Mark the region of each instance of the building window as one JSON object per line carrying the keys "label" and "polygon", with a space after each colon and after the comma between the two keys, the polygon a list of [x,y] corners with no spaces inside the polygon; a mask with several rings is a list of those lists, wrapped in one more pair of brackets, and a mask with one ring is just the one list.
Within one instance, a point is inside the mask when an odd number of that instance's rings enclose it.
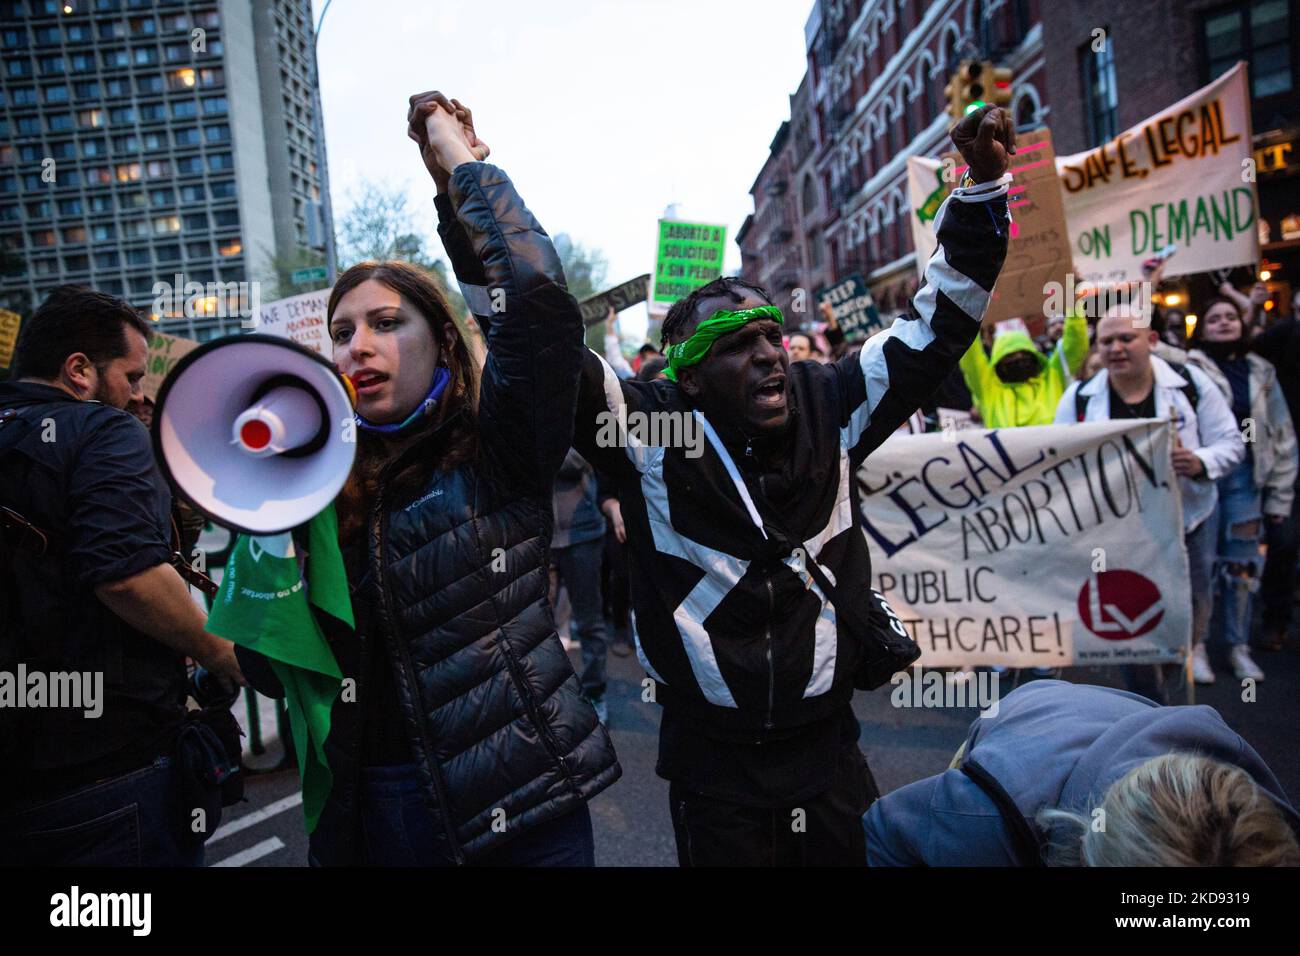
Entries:
{"label": "building window", "polygon": [[87,232],[85,226],[75,226],[62,229],[62,234],[63,242],[68,243],[84,243],[86,240]]}
{"label": "building window", "polygon": [[225,257],[239,256],[242,252],[242,245],[239,239],[232,239],[222,242],[218,247],[218,252],[220,256]]}
{"label": "building window", "polygon": [[1292,47],[1287,0],[1252,0],[1206,14],[1202,21],[1201,35],[1205,57],[1204,64],[1207,81],[1222,75],[1240,59],[1248,62],[1252,99],[1287,93],[1293,90]]}
{"label": "building window", "polygon": [[1100,50],[1093,50],[1091,42],[1080,48],[1080,63],[1089,147],[1097,147],[1113,138],[1118,133],[1116,80],[1113,53],[1113,43],[1107,28],[1105,41]]}
{"label": "building window", "polygon": [[806,175],[803,183],[801,199],[802,215],[808,216],[817,209],[817,201],[816,184],[811,174]]}
{"label": "building window", "polygon": [[191,68],[178,69],[167,74],[167,82],[168,88],[172,90],[189,89],[193,88],[196,84],[196,71]]}

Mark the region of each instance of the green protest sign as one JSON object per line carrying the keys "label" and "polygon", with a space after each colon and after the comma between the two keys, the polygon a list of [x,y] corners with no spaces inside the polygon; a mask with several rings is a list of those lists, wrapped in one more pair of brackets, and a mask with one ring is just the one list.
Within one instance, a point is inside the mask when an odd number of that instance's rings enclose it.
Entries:
{"label": "green protest sign", "polygon": [[652,303],[671,304],[721,275],[725,250],[726,226],[692,223],[673,220],[659,220],[656,268]]}

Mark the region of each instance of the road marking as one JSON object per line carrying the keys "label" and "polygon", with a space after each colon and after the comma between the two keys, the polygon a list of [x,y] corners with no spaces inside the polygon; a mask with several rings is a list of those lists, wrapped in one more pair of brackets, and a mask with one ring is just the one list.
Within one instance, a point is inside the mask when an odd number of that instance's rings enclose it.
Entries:
{"label": "road marking", "polygon": [[303,796],[301,791],[272,803],[263,808],[237,818],[219,827],[207,842],[210,845],[225,837],[241,831],[264,821],[302,803]]}
{"label": "road marking", "polygon": [[268,855],[286,846],[278,837],[271,837],[231,856],[210,865],[214,867],[241,867]]}

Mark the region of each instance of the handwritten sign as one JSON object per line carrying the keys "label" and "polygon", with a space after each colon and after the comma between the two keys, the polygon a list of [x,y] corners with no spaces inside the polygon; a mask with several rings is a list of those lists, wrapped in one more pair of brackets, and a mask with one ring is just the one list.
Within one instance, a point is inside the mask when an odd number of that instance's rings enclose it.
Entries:
{"label": "handwritten sign", "polygon": [[619,312],[631,306],[646,300],[649,288],[650,274],[647,273],[598,294],[580,303],[580,310],[582,315],[584,326],[591,326],[606,319],[608,308],[613,308],[615,312]]}
{"label": "handwritten sign", "polygon": [[252,331],[286,337],[321,354],[327,359],[332,359],[333,348],[329,337],[326,317],[331,288],[304,293],[262,305],[252,323]]}
{"label": "handwritten sign", "polygon": [[1103,283],[1142,280],[1141,263],[1169,243],[1178,245],[1178,254],[1170,260],[1165,276],[1181,275],[1255,263],[1259,254],[1246,65],[1240,63],[1217,80],[1093,150],[1056,159],[1065,193],[1066,213],[1075,260],[1085,280]]}
{"label": "handwritten sign", "polygon": [[11,364],[21,318],[18,314],[8,310],[0,309],[0,367],[7,367]]}
{"label": "handwritten sign", "polygon": [[847,342],[852,343],[863,341],[882,328],[884,324],[866,283],[860,274],[852,274],[834,285],[818,290],[815,297],[818,303],[829,303],[834,317]]}
{"label": "handwritten sign", "polygon": [[160,332],[152,331],[149,338],[146,372],[141,384],[146,399],[156,401],[157,394],[163,381],[179,359],[197,347],[199,343],[192,340]]}
{"label": "handwritten sign", "polygon": [[857,474],[864,527],[873,551],[874,582],[921,648],[924,666],[1003,664],[1011,667],[1153,663],[1178,660],[1187,650],[1192,615],[1187,557],[1180,535],[1168,531],[1182,526],[1179,486],[1171,467],[1171,430],[1165,421],[1129,420],[994,430],[945,428],[943,433],[891,437],[869,457]]}
{"label": "handwritten sign", "polygon": [[722,271],[725,251],[726,227],[721,225],[702,224],[671,220],[660,220],[654,288],[652,303],[670,305],[720,276]]}

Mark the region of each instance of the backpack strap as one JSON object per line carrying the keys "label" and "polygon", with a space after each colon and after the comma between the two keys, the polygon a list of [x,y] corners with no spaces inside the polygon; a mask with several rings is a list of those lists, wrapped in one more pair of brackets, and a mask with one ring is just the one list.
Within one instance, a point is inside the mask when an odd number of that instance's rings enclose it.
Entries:
{"label": "backpack strap", "polygon": [[1080,423],[1085,421],[1087,404],[1090,397],[1082,394],[1082,385],[1086,383],[1080,382],[1074,393],[1074,404],[1075,408],[1076,422]]}
{"label": "backpack strap", "polygon": [[1186,365],[1173,362],[1167,362],[1171,369],[1183,378],[1186,384],[1179,389],[1188,400],[1193,411],[1197,409],[1199,398],[1199,391]]}

